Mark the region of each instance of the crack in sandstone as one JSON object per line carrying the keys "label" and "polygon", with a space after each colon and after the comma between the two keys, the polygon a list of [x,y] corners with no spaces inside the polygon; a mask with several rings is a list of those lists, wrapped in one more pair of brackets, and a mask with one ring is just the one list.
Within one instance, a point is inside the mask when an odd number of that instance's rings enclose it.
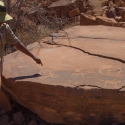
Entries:
{"label": "crack in sandstone", "polygon": [[79,36],[75,38],[82,38],[95,39],[103,39],[107,40],[111,40],[115,41],[113,40],[118,41],[125,41],[123,40],[111,39],[107,38],[103,38],[99,37],[101,38],[95,37],[87,37],[83,36]]}
{"label": "crack in sandstone", "polygon": [[[70,38],[71,39],[83,38],[84,40],[84,38],[87,39],[102,39],[107,40],[120,41],[125,41],[123,40],[115,39],[105,38],[101,37],[103,38],[99,37],[95,37],[83,36],[76,36],[78,37]],[[55,35],[50,35],[48,36],[52,37],[52,42],[53,40],[59,38],[57,39],[61,38],[62,40],[62,38],[67,39],[67,36],[69,40],[69,37],[67,35],[63,36],[65,35],[59,36],[55,36],[57,35],[53,36]]]}
{"label": "crack in sandstone", "polygon": [[125,60],[118,58],[107,56],[104,55],[91,53],[86,51],[74,46],[70,46],[62,44],[58,44],[53,41],[54,42],[45,41],[47,42],[43,42],[50,45],[56,45],[63,46],[76,49],[77,50],[79,50],[86,54],[93,56],[99,57],[103,58],[117,61],[123,63],[125,63]]}

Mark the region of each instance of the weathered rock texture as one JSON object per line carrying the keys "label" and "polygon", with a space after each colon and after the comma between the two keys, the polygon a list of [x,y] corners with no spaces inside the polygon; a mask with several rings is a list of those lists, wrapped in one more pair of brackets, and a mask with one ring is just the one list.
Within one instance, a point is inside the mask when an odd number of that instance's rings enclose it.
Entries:
{"label": "weathered rock texture", "polygon": [[[56,2],[55,2],[51,4],[48,8],[50,11],[52,10],[56,11],[55,12],[56,17],[72,17],[69,12],[77,8],[78,8],[77,15],[81,12],[82,12],[83,8],[83,1],[85,0],[61,0]],[[75,14],[74,16],[76,16]]]}
{"label": "weathered rock texture", "polygon": [[7,110],[5,111],[11,110],[11,106],[9,101],[5,94],[0,90],[0,109],[2,109]]}
{"label": "weathered rock texture", "polygon": [[117,21],[113,18],[109,18],[100,16],[98,16],[97,15],[96,20],[98,23],[98,24],[102,25],[111,26],[116,26],[117,25]]}
{"label": "weathered rock texture", "polygon": [[113,18],[109,18],[102,16],[95,16],[97,17],[94,16],[82,13],[80,15],[80,25],[99,25],[112,26],[121,26],[117,24],[119,23]]}
{"label": "weathered rock texture", "polygon": [[98,22],[96,21],[96,17],[86,14],[82,13],[80,15],[80,25],[98,25]]}
{"label": "weathered rock texture", "polygon": [[20,52],[16,52],[5,57],[4,62],[3,82],[2,86],[11,96],[15,100],[22,105],[28,108],[32,111],[39,115],[40,117],[48,122],[72,125],[81,125],[85,124],[90,125],[94,125],[111,124],[120,123],[125,124],[125,57],[125,34],[125,29],[121,28],[110,27],[102,26],[76,26],[65,31],[53,34],[46,40],[44,44],[42,42],[41,44],[35,43],[29,46],[30,51],[41,58],[43,62],[43,67],[36,64],[29,58]]}

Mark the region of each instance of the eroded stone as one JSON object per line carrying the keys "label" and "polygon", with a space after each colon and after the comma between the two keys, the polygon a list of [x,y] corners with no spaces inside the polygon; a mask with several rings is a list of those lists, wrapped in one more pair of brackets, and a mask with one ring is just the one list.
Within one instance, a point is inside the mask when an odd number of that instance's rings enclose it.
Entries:
{"label": "eroded stone", "polygon": [[[124,36],[125,29],[121,28],[102,26],[77,26],[66,30],[52,40],[51,38],[45,43],[41,43],[43,48],[40,48],[38,43],[33,43],[39,46],[32,46],[34,45],[29,46],[32,53],[42,59],[44,67],[38,65],[31,59],[18,51],[12,54],[7,55],[4,60],[4,70],[2,79],[4,83],[2,85],[5,90],[8,91],[15,101],[28,108],[32,111],[40,116],[44,120],[52,123],[67,124],[90,124],[90,121],[96,124],[103,124],[104,121],[108,119],[108,124],[122,121],[123,124],[125,121],[125,116],[123,115],[125,112],[124,104],[125,100],[125,95],[124,91],[120,92],[120,89],[123,88],[125,81],[125,64],[124,48],[125,42],[125,34]],[[51,35],[56,35],[56,33]],[[11,62],[10,64],[9,59]]]}

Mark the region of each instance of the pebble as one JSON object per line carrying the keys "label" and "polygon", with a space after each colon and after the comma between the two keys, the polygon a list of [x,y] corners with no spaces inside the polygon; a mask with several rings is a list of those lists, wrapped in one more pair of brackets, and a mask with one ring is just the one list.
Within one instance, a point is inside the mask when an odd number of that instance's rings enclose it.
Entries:
{"label": "pebble", "polygon": [[19,125],[23,123],[25,119],[23,114],[21,112],[17,112],[13,114],[13,118],[16,124],[20,124]]}
{"label": "pebble", "polygon": [[37,125],[36,121],[35,120],[31,120],[28,124],[29,125]]}
{"label": "pebble", "polygon": [[9,124],[9,116],[5,115],[3,115],[1,119],[0,125],[5,125]]}

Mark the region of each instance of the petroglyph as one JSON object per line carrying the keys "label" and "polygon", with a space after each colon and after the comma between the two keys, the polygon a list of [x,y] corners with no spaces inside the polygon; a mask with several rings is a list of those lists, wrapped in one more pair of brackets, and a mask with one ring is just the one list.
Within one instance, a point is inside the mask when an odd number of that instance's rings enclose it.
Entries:
{"label": "petroglyph", "polygon": [[79,72],[75,72],[77,73],[74,73],[70,76],[75,77],[82,76],[82,79],[84,77],[85,73]]}
{"label": "petroglyph", "polygon": [[29,66],[27,65],[23,65],[25,66],[18,66],[19,69],[27,68],[27,70]]}
{"label": "petroglyph", "polygon": [[43,70],[45,71],[40,71],[39,74],[42,75],[43,80],[44,79],[49,78],[51,77],[52,78],[58,78],[60,76],[57,74],[54,73],[56,72],[49,70]]}
{"label": "petroglyph", "polygon": [[[63,84],[67,85],[67,83],[72,86],[77,87],[75,86],[80,86],[80,88],[86,89],[91,87],[84,87],[90,85],[91,85],[92,87],[96,85],[95,84],[99,85],[95,88],[99,87],[103,88],[107,88],[112,89],[110,88],[117,89],[124,85],[125,80],[124,77],[124,69],[117,68],[110,65],[107,66],[103,66],[101,70],[99,68],[98,71],[100,72],[95,72],[98,70],[93,69],[90,71],[85,70],[87,69],[75,70],[65,70],[61,71],[51,70],[42,70],[39,72],[41,81],[44,83],[45,82],[49,83],[48,84],[52,82],[55,84]],[[65,80],[65,84],[64,82]]]}
{"label": "petroglyph", "polygon": [[105,84],[105,88],[117,89],[118,88],[117,84],[121,82],[119,81],[106,81]]}
{"label": "petroglyph", "polygon": [[100,73],[105,75],[114,76],[118,75],[122,70],[122,69],[112,66],[106,66],[108,67],[104,67],[100,69],[99,70]]}

